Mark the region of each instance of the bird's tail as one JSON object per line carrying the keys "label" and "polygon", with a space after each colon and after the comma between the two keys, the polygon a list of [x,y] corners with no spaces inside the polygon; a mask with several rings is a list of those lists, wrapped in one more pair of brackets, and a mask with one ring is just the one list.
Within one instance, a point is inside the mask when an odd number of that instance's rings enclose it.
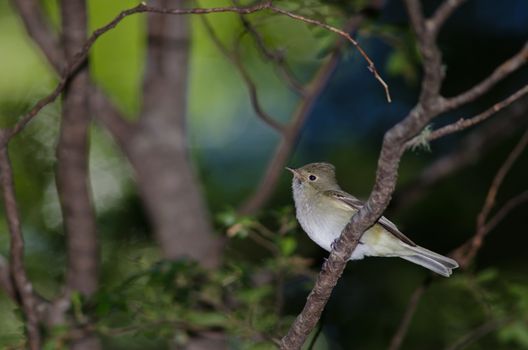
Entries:
{"label": "bird's tail", "polygon": [[424,267],[436,273],[445,277],[449,277],[452,273],[452,270],[459,266],[457,262],[451,258],[447,257],[441,255],[419,246],[412,247],[408,247],[410,253],[409,255],[401,256],[401,258],[419,265]]}

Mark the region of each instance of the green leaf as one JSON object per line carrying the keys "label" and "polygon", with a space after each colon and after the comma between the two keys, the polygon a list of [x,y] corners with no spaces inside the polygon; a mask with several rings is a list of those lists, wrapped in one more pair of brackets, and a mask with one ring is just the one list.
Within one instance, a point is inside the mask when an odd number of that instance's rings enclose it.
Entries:
{"label": "green leaf", "polygon": [[279,242],[279,244],[282,254],[286,256],[290,256],[295,250],[297,246],[297,244],[296,240],[292,237],[283,237]]}

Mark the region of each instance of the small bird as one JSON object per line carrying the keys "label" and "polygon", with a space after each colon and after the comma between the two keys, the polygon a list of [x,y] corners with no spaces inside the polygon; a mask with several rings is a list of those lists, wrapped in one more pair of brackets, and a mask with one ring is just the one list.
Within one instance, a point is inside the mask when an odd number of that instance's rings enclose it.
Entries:
{"label": "small bird", "polygon": [[[335,167],[328,163],[311,163],[297,169],[285,168],[293,173],[292,187],[296,210],[296,216],[301,226],[311,239],[325,250],[330,251],[334,242],[340,235],[342,231],[351,218],[363,205],[360,200],[342,190],[337,183],[335,176]],[[385,217],[381,217],[375,224],[364,233],[349,260],[360,260],[366,256],[399,257],[424,267],[447,278],[452,274],[452,269],[458,268],[458,263],[452,259],[441,255],[419,246],[399,231],[397,227]]]}

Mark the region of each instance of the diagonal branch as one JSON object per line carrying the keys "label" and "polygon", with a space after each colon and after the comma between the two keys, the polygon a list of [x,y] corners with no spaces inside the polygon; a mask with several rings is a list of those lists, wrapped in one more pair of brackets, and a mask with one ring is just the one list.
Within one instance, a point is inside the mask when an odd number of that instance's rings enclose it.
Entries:
{"label": "diagonal branch", "polygon": [[463,168],[475,163],[486,154],[487,150],[492,148],[501,141],[513,135],[520,128],[525,128],[528,124],[528,119],[524,116],[528,110],[528,99],[525,98],[511,106],[507,113],[497,118],[492,119],[467,135],[461,141],[452,151],[436,159],[423,170],[418,177],[409,184],[405,184],[395,194],[391,208],[392,211],[398,211],[403,207],[408,207],[414,203],[427,193],[427,188],[432,188],[435,184],[453,174]]}
{"label": "diagonal branch", "polygon": [[[35,296],[33,292],[33,287],[26,273],[24,262],[24,241],[17,206],[13,181],[12,170],[9,158],[7,146],[0,150],[0,178],[5,212],[9,229],[10,239],[10,272],[16,293],[19,297],[26,320],[26,327],[27,331],[29,348],[32,350],[36,350],[40,349],[41,343],[41,337],[38,325],[37,305]],[[0,138],[4,137],[4,131],[0,130]]]}
{"label": "diagonal branch", "polygon": [[445,111],[451,110],[476,99],[488,92],[494,85],[508,76],[520,68],[528,62],[528,42],[526,42],[521,50],[512,57],[504,62],[498,67],[485,79],[468,90],[454,97],[448,98],[444,101],[444,105]]}
{"label": "diagonal branch", "polygon": [[374,75],[375,79],[381,84],[385,92],[386,98],[388,102],[391,102],[391,98],[388,85],[382,78],[379,74],[373,62],[356,40],[354,40],[350,34],[340,29],[320,21],[295,14],[270,4],[269,9],[272,11],[309,24],[315,25],[335,33],[346,39],[348,41],[355,47],[368,64],[368,68],[370,72]]}
{"label": "diagonal branch", "polygon": [[433,34],[436,37],[440,28],[442,27],[444,23],[458,7],[467,0],[445,0],[437,9],[434,14],[426,23],[429,29]]}
{"label": "diagonal branch", "polygon": [[505,99],[495,104],[483,112],[473,117],[467,119],[463,118],[460,119],[456,122],[440,128],[430,133],[424,140],[419,136],[408,142],[408,147],[412,147],[416,146],[424,141],[430,142],[454,133],[459,132],[473,126],[486,120],[497,113],[499,111],[507,107],[524,96],[528,94],[528,85],[525,86]]}

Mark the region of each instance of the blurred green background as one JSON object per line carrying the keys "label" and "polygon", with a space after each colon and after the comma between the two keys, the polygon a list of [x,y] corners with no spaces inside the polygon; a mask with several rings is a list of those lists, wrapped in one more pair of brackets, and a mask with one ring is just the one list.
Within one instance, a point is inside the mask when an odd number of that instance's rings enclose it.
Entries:
{"label": "blurred green background", "polygon": [[[189,147],[219,234],[236,224],[225,252],[225,267],[208,273],[190,263],[161,261],[133,181],[131,169],[108,133],[94,122],[91,132],[90,171],[103,257],[102,291],[92,301],[79,301],[79,313],[95,314],[107,349],[164,349],[188,336],[188,326],[226,326],[233,349],[272,348],[271,343],[254,335],[258,332],[280,336],[300,310],[326,253],[309,240],[294,223],[289,175],[285,171],[270,203],[257,216],[238,218],[232,213],[254,189],[279,139],[276,133],[257,119],[250,104],[246,88],[235,67],[215,48],[198,17],[192,17],[192,42],[188,94]],[[389,1],[358,30],[357,37],[390,85],[394,103],[387,104],[382,89],[366,68],[366,64],[353,48],[344,49],[343,57],[304,125],[289,165],[298,166],[315,160],[335,163],[343,189],[365,199],[372,186],[383,133],[410,110],[419,92],[420,62],[401,2]],[[477,327],[489,322],[500,324],[464,349],[528,349],[527,204],[516,209],[490,234],[471,268],[446,280],[435,280],[421,301],[402,349],[442,349],[454,344]],[[28,273],[41,295],[52,298],[59,290],[65,269],[64,236],[53,171],[60,114],[59,102],[46,107],[10,145],[25,238]],[[373,258],[349,264],[324,314],[316,349],[385,349],[401,318],[410,294],[427,275],[427,271],[398,259]],[[389,209],[389,216],[415,242],[445,255],[474,234],[476,218],[495,173],[526,127],[524,122],[514,134],[490,149],[477,161],[427,189],[425,195],[408,207]],[[467,89],[520,49],[528,36],[528,1],[470,1],[453,15],[439,39],[448,75],[443,91],[447,97]],[[9,126],[36,101],[54,88],[57,78],[31,40],[8,2],[0,2],[0,126]],[[131,120],[139,111],[145,51],[145,15],[133,15],[96,42],[90,56],[92,77]],[[307,81],[327,57],[336,36],[277,15],[257,14],[249,17],[271,48],[282,49],[299,80]],[[208,17],[223,42],[230,48],[240,36],[242,58],[258,87],[260,100],[268,113],[286,122],[297,104],[297,98],[277,76],[271,63],[264,61],[235,14],[217,14]],[[430,149],[407,153],[400,168],[399,189],[413,182],[429,163],[457,148],[470,131],[433,143]],[[528,73],[525,68],[499,84],[483,98],[435,122],[435,126],[480,112],[527,82]],[[322,6],[319,1],[283,2],[277,4],[341,25],[363,2],[329,1]],[[0,291],[0,349],[20,344],[23,328],[17,307]],[[119,11],[137,4],[132,1],[88,0],[91,31],[112,19]],[[499,205],[527,188],[528,154],[519,158],[498,195]],[[238,311],[203,306],[203,297],[218,301],[227,290],[240,302]],[[0,252],[7,257],[9,243],[3,211],[1,215]],[[277,235],[269,239],[274,248],[269,251],[250,237],[267,234],[261,225]],[[59,24],[55,0],[44,1],[52,23]],[[222,6],[230,2],[202,1],[201,6]],[[434,0],[425,7],[428,12],[439,2]],[[161,319],[166,321],[163,325],[151,326]],[[60,347],[51,340],[48,348]],[[277,314],[278,297],[282,306]]]}

